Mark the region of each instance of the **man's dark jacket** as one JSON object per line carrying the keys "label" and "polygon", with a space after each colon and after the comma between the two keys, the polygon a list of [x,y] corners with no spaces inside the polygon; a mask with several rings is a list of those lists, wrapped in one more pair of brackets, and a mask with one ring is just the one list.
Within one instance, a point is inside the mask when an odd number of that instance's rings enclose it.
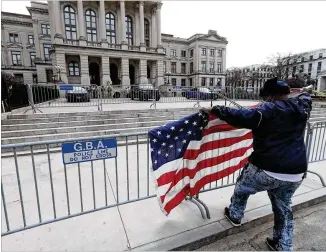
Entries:
{"label": "man's dark jacket", "polygon": [[212,113],[222,120],[235,127],[242,128],[252,129],[253,135],[253,152],[249,158],[249,162],[263,170],[277,173],[290,174],[299,174],[307,171],[307,165],[306,148],[304,142],[304,131],[312,109],[312,103],[309,94],[302,94],[296,97],[272,102],[266,102],[258,107],[249,109],[235,109],[222,106],[216,106],[212,108]]}

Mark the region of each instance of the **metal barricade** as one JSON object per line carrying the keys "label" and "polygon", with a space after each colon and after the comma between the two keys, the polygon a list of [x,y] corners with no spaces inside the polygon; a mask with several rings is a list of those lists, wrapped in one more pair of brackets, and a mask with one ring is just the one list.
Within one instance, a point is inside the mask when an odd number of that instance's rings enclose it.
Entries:
{"label": "metal barricade", "polygon": [[[147,132],[142,133],[113,135],[29,143],[2,145],[2,180],[1,184],[4,225],[2,227],[2,236],[50,223],[78,216],[100,210],[150,198],[155,197],[155,183],[151,170],[150,147]],[[109,138],[117,139],[119,155],[115,158],[67,165],[63,164],[61,151],[57,147],[64,143]],[[305,138],[309,163],[326,159],[326,121],[320,122],[308,123]],[[215,182],[210,183],[202,188],[201,192],[209,191],[234,185],[241,169],[234,173]],[[197,197],[188,199],[195,203],[201,211],[202,216],[209,216],[208,207]],[[326,186],[321,176],[317,173],[311,172],[319,177],[323,185]],[[42,146],[43,150],[38,147]]]}

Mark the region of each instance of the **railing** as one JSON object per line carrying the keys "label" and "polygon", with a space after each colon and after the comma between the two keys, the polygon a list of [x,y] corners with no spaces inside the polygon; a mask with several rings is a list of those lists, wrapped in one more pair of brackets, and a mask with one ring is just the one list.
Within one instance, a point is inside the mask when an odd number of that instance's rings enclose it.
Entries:
{"label": "railing", "polygon": [[[124,134],[76,139],[57,140],[28,143],[1,145],[2,153],[11,153],[11,156],[2,157],[2,180],[1,185],[4,225],[2,225],[2,236],[50,223],[129,203],[155,197],[155,185],[151,170],[150,148],[148,136],[146,132],[131,134]],[[64,164],[62,153],[51,151],[53,146],[57,147],[65,143],[87,142],[95,139],[99,140],[108,139],[115,139],[118,145],[117,150],[118,155],[114,158],[73,164]],[[307,153],[310,162],[326,160],[326,121],[308,124],[306,133]],[[234,185],[241,170],[238,171],[224,178],[209,184],[202,188],[201,192],[213,190]],[[45,151],[41,153],[35,151],[39,145],[45,146]],[[320,177],[322,185],[326,186],[321,176],[317,173],[310,172]],[[209,214],[207,207],[203,204],[206,209],[206,213]],[[202,209],[196,204],[203,214]]]}
{"label": "railing", "polygon": [[140,51],[140,47],[139,46],[129,45],[128,46],[128,50],[136,51]]}
{"label": "railing", "polygon": [[79,40],[74,40],[64,39],[64,42],[65,44],[74,45],[78,46],[79,44]]}
{"label": "railing", "polygon": [[146,51],[149,52],[157,52],[157,49],[152,47],[146,47]]}
{"label": "railing", "polygon": [[27,66],[19,65],[21,66],[15,65],[3,65],[2,64],[1,69],[14,69],[19,70],[17,69],[22,70],[36,70],[36,66]]}
{"label": "railing", "polygon": [[119,49],[120,50],[121,49],[121,45],[119,44],[108,44],[108,47],[111,49]]}
{"label": "railing", "polygon": [[96,47],[101,47],[101,43],[99,42],[97,42],[87,41],[87,46]]}

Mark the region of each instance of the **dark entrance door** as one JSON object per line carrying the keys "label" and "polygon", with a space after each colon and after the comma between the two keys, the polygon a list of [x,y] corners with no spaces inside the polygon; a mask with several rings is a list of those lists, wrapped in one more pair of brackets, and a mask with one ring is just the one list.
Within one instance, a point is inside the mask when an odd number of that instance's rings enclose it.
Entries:
{"label": "dark entrance door", "polygon": [[136,84],[135,81],[135,70],[134,66],[130,64],[129,67],[129,73],[130,83],[131,85]]}
{"label": "dark entrance door", "polygon": [[112,63],[110,65],[110,74],[111,80],[113,85],[117,85],[119,84],[118,75],[118,66],[116,64]]}
{"label": "dark entrance door", "polygon": [[147,78],[150,79],[150,68],[151,67],[147,66]]}
{"label": "dark entrance door", "polygon": [[90,82],[92,84],[100,85],[100,69],[98,64],[94,62],[93,62],[89,64],[89,68]]}

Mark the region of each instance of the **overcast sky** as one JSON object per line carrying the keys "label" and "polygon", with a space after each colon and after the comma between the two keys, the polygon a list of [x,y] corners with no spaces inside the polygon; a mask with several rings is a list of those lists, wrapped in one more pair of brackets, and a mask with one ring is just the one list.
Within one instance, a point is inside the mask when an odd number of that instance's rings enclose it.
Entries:
{"label": "overcast sky", "polygon": [[[207,33],[208,29],[216,30],[219,35],[226,37],[229,42],[227,46],[227,67],[236,66],[244,66],[252,64],[258,64],[266,62],[266,58],[278,52],[283,53],[295,53],[322,48],[326,48],[326,23],[325,19],[326,1],[163,1],[162,14],[162,33],[167,33],[172,34],[178,37],[183,37],[187,38],[196,33]],[[13,12],[28,14],[25,6],[30,5],[29,1],[11,1],[2,1],[2,11]]]}

